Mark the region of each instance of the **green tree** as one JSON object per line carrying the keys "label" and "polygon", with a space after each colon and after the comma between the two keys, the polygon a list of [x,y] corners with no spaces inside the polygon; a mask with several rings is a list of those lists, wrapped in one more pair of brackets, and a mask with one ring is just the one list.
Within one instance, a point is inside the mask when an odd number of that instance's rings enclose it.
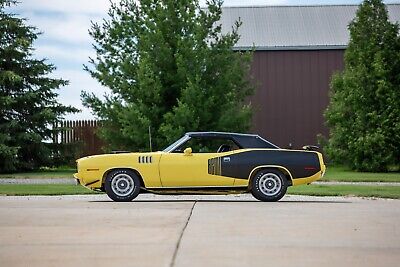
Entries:
{"label": "green tree", "polygon": [[33,169],[48,163],[51,155],[51,148],[42,141],[51,138],[52,131],[49,126],[60,119],[67,112],[75,112],[74,108],[62,105],[56,101],[57,94],[54,90],[68,83],[64,80],[46,77],[56,68],[52,65],[46,64],[44,59],[40,60],[32,58],[33,43],[37,36],[36,28],[25,24],[26,21],[6,12],[5,8],[16,3],[15,1],[5,0],[0,0],[0,172],[7,172],[19,170]]}
{"label": "green tree", "polygon": [[345,68],[343,72],[334,76],[331,83],[331,100],[325,115],[331,131],[327,151],[332,160],[349,165],[353,169],[365,171],[387,171],[390,166],[398,166],[400,159],[400,51],[399,25],[389,22],[386,6],[379,0],[366,0],[360,6],[353,21],[349,24],[350,36],[350,41],[345,54]]}
{"label": "green tree", "polygon": [[86,68],[101,84],[109,88],[110,92],[103,100],[94,94],[82,93],[82,98],[85,105],[91,108],[96,116],[105,122],[101,134],[112,148],[139,150],[148,150],[148,127],[152,128],[153,146],[158,150],[187,131],[209,130],[245,132],[249,127],[251,115],[251,107],[245,104],[245,98],[251,94],[253,89],[248,77],[251,57],[251,53],[234,52],[232,49],[239,39],[238,30],[241,21],[236,22],[230,33],[222,34],[221,26],[218,22],[221,16],[221,1],[213,0],[208,2],[207,10],[201,9],[198,0],[193,1],[181,0],[141,1],[123,0],[118,4],[112,4],[109,13],[110,19],[100,24],[94,24],[89,32],[95,41],[96,58],[90,61],[94,69]]}

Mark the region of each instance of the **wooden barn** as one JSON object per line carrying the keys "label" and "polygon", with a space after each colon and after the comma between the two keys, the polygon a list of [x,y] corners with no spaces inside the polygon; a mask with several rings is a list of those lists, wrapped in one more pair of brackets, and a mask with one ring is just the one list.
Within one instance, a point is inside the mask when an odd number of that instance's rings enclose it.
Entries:
{"label": "wooden barn", "polygon": [[[354,18],[358,5],[318,5],[316,6],[271,6],[227,7],[223,8],[222,21],[223,31],[229,31],[236,20],[240,19],[243,23],[239,31],[241,37],[235,49],[240,50],[255,49],[252,67],[252,75],[257,86],[256,92],[250,100],[254,108],[252,131],[268,139],[282,147],[300,147],[306,144],[316,144],[318,134],[328,135],[328,129],[325,124],[323,114],[329,100],[329,86],[332,75],[336,72],[343,70],[344,65],[343,58],[345,50],[349,40],[348,24]],[[388,4],[389,17],[393,21],[400,21],[400,4]]]}

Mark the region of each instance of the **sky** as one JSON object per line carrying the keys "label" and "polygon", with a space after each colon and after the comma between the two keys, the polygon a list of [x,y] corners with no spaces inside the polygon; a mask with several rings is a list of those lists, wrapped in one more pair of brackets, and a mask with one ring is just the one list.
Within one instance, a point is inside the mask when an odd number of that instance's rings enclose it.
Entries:
{"label": "sky", "polygon": [[[46,58],[48,63],[55,65],[57,69],[50,76],[69,80],[70,84],[59,89],[59,101],[65,105],[71,105],[80,109],[79,113],[66,115],[66,119],[93,119],[95,118],[89,109],[82,106],[80,95],[82,90],[92,92],[101,97],[107,92],[107,88],[103,87],[85,71],[83,70],[83,66],[88,64],[89,57],[96,57],[92,45],[93,41],[89,35],[88,30],[92,22],[100,22],[104,19],[108,19],[107,12],[110,5],[109,0],[19,0],[20,3],[16,6],[6,9],[20,17],[26,18],[28,24],[36,27],[42,33],[34,44],[35,51],[33,56],[38,59]],[[225,0],[224,6],[269,5],[298,5],[351,4],[359,4],[361,0],[329,0],[323,1],[319,0],[249,0],[245,1],[241,0]],[[399,3],[400,0],[389,0],[385,3]],[[204,5],[205,0],[199,1]],[[114,2],[119,0],[111,0]]]}

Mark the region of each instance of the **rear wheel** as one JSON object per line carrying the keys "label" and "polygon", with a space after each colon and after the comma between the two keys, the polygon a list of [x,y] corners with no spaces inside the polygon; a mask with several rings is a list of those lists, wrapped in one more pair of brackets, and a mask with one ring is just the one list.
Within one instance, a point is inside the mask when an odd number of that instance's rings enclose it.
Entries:
{"label": "rear wheel", "polygon": [[255,176],[251,180],[251,192],[254,197],[260,201],[264,201],[271,202],[280,200],[285,194],[287,190],[287,182],[286,178],[279,170],[273,169],[264,169],[257,172]]}
{"label": "rear wheel", "polygon": [[110,172],[107,176],[105,180],[104,186],[107,194],[112,200],[120,202],[124,202],[131,201],[139,195],[140,189],[140,179],[133,171],[120,169],[121,170],[115,170]]}

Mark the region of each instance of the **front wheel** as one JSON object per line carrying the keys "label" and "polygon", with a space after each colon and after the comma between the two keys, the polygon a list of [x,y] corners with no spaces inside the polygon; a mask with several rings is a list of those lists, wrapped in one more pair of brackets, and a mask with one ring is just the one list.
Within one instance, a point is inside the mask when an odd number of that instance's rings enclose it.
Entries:
{"label": "front wheel", "polygon": [[259,200],[262,201],[272,202],[280,200],[285,194],[287,190],[287,181],[284,175],[280,171],[273,169],[265,169],[257,172],[255,176],[251,180],[251,192],[254,197]]}
{"label": "front wheel", "polygon": [[138,176],[132,171],[128,170],[124,170],[115,170],[110,172],[106,177],[104,186],[107,194],[112,200],[120,202],[126,202],[131,201],[139,195],[140,189],[140,180]]}

